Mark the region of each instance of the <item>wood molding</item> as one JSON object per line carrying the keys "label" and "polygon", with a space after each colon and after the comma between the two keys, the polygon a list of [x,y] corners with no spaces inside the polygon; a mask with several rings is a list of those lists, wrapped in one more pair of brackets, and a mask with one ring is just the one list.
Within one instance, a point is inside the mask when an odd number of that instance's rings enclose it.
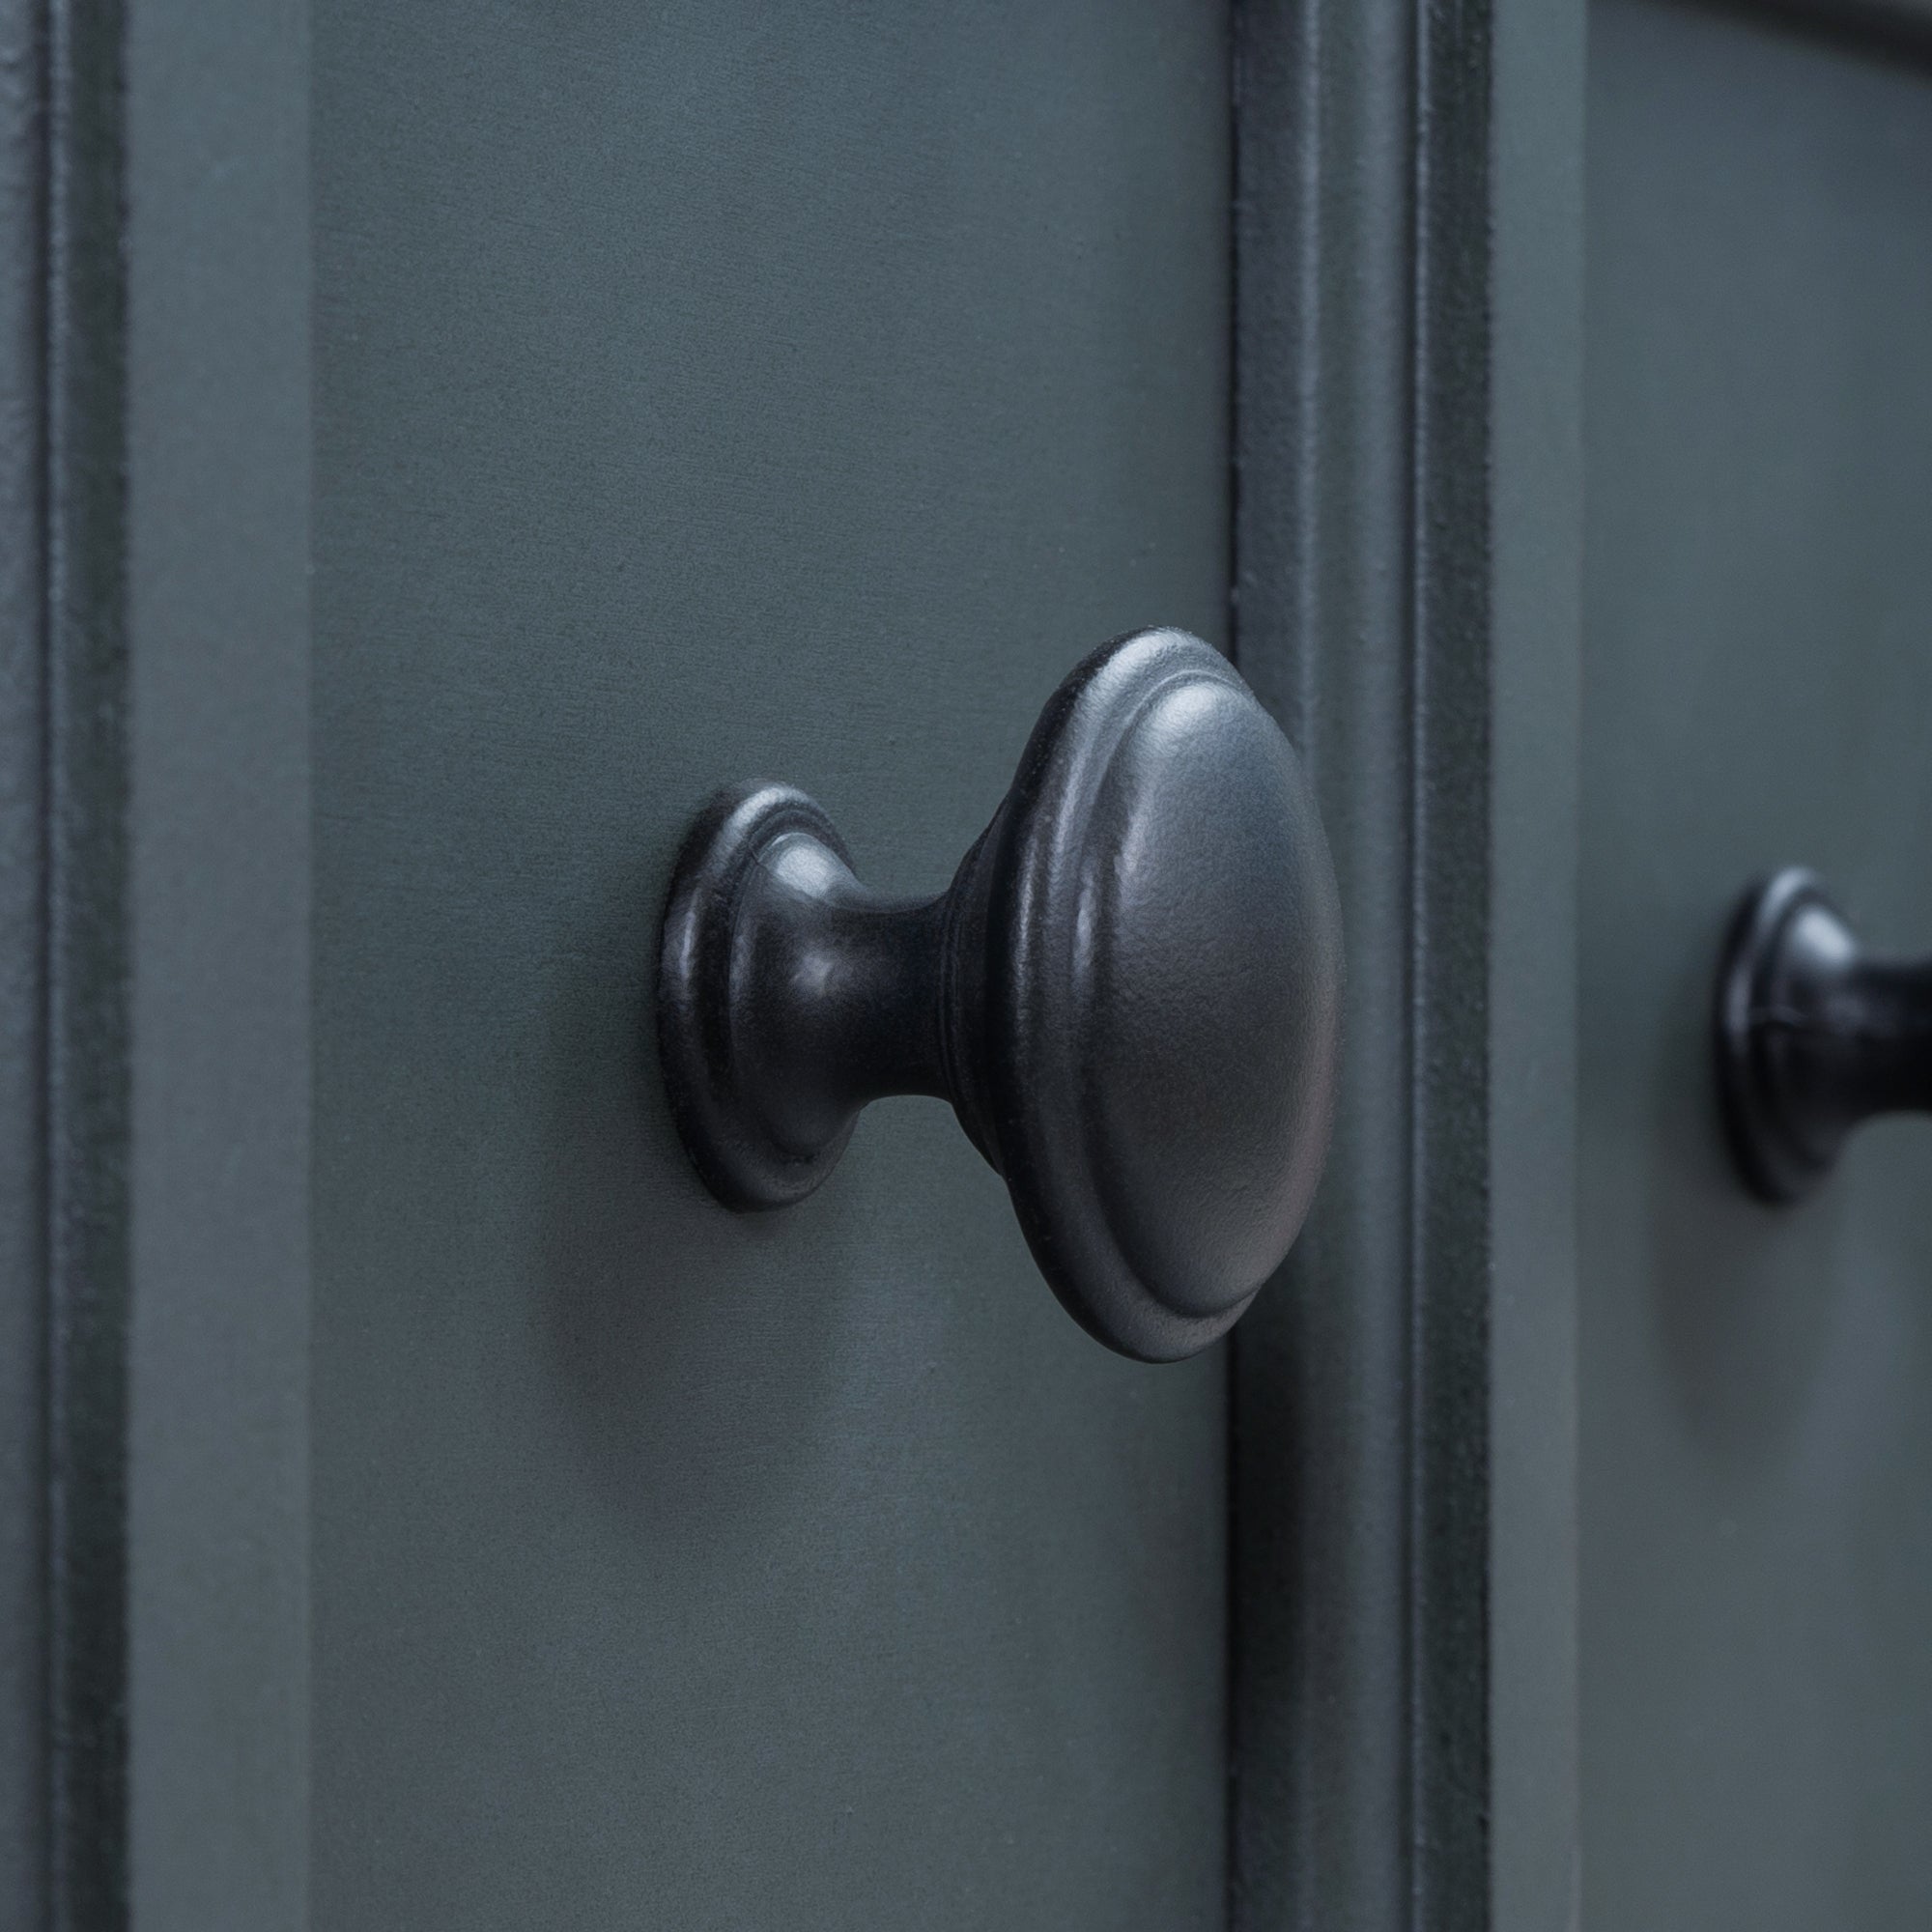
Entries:
{"label": "wood molding", "polygon": [[1237,93],[1236,662],[1309,757],[1342,877],[1351,973],[1344,1111],[1317,1218],[1236,1349],[1236,1923],[1243,1927],[1548,1925],[1575,1896],[1574,957],[1580,476],[1581,6],[1294,3],[1240,10]]}

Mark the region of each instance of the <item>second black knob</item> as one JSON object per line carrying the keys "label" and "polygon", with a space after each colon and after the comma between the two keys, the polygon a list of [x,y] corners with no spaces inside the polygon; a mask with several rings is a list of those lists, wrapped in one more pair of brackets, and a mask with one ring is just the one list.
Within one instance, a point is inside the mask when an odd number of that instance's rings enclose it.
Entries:
{"label": "second black knob", "polygon": [[1932,959],[1889,959],[1869,952],[1815,873],[1787,867],[1748,893],[1734,920],[1719,977],[1716,1023],[1718,1072],[1729,1135],[1742,1174],[1754,1192],[1775,1203],[1796,1200],[1815,1186],[1833,1167],[1851,1129],[1873,1115],[1932,1109]]}

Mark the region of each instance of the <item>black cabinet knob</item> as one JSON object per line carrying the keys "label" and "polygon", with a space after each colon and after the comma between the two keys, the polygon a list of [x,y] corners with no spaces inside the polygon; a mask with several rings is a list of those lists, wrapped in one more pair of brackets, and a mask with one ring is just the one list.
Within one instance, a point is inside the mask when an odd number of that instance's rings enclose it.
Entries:
{"label": "black cabinet knob", "polygon": [[1816,875],[1794,867],[1779,872],[1747,895],[1733,923],[1719,976],[1716,1033],[1720,1092],[1733,1151],[1748,1185],[1767,1201],[1796,1201],[1833,1167],[1847,1133],[1861,1121],[1886,1112],[1932,1110],[1932,960],[1895,961],[1869,954]]}
{"label": "black cabinet knob", "polygon": [[736,1209],[794,1204],[826,1179],[867,1101],[898,1093],[948,1098],[976,1147],[1005,1179],[1037,1263],[1068,1310],[1101,1341],[1143,1360],[1176,1359],[1202,1349],[1232,1325],[1287,1252],[1303,1220],[1325,1155],[1336,1085],[1342,959],[1339,907],[1327,844],[1293,750],[1232,668],[1198,638],[1161,629],[1122,638],[1088,657],[1054,694],[1026,746],[1011,789],[940,897],[886,899],[860,884],[827,814],[796,788],[760,784],[721,795],[696,819],[676,866],[662,928],[658,1019],[660,1056],[672,1111],[692,1161],[716,1197]]}

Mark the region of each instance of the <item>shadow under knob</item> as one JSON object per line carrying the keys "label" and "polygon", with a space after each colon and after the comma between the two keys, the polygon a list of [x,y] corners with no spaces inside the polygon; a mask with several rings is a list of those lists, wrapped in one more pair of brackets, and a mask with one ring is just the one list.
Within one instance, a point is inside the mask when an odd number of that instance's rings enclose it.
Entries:
{"label": "shadow under knob", "polygon": [[1789,867],[1747,894],[1735,918],[1720,967],[1716,1023],[1718,1069],[1727,1129],[1741,1171],[1753,1191],[1771,1202],[1793,1202],[1814,1187],[1833,1166],[1847,1134],[1863,1120],[1889,1112],[1932,1111],[1932,960],[1893,960],[1868,952],[1815,873]]}
{"label": "shadow under knob", "polygon": [[1342,966],[1340,916],[1328,848],[1294,752],[1232,668],[1198,638],[1161,629],[1122,638],[1086,658],[1047,702],[1006,798],[943,895],[900,901],[872,893],[854,876],[840,837],[811,799],[787,785],[750,786],[716,798],[691,829],[675,869],[661,933],[659,1052],[675,1121],[694,1165],[718,1199],[738,1209],[781,1207],[811,1192],[838,1160],[861,1107],[888,1094],[923,1094],[950,1099],[967,1134],[1004,1179],[1039,1268],[1071,1314],[1107,1345],[1148,1361],[1192,1354],[1231,1327],[1286,1254],[1305,1216],[1325,1155],[1336,1089]]}

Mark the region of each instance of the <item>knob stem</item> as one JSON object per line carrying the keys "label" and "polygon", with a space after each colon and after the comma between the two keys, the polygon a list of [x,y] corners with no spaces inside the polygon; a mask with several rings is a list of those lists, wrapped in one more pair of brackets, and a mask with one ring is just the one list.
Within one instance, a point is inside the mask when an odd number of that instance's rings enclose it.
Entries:
{"label": "knob stem", "polygon": [[790,831],[778,839],[748,879],[730,974],[734,1030],[747,1052],[740,1075],[751,1084],[753,1103],[779,1143],[802,1156],[817,1152],[869,1101],[898,1094],[949,1097],[941,1015],[948,898],[899,899],[873,893],[856,879],[837,850],[810,834]]}

